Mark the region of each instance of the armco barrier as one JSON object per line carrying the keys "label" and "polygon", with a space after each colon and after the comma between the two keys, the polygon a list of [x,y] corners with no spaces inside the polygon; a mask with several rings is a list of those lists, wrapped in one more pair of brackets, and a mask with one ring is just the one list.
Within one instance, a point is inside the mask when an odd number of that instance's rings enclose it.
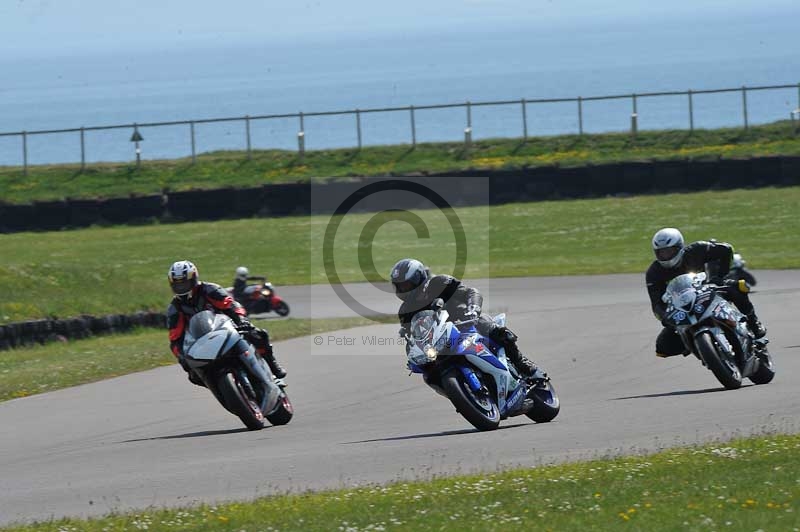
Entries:
{"label": "armco barrier", "polygon": [[130,315],[109,315],[100,317],[84,316],[65,319],[47,319],[31,320],[0,325],[0,351],[21,346],[40,344],[59,340],[84,338],[94,335],[115,333],[129,330],[135,327],[145,327],[166,328],[166,314],[157,312],[140,312]]}
{"label": "armco barrier", "polygon": [[[485,184],[489,180],[489,203],[493,204],[626,194],[656,193],[771,186],[800,185],[800,156],[777,156],[742,159],[684,160],[614,163],[573,167],[552,166],[506,170],[469,170],[430,175],[417,173],[403,178],[423,184],[436,183],[453,192],[447,199],[453,206],[486,205]],[[120,224],[152,220],[181,221],[232,219],[256,216],[272,217],[332,213],[343,199],[371,181],[384,178],[354,178],[323,183],[286,183],[236,189],[199,190],[96,200],[68,200],[37,202],[27,205],[0,204],[0,233],[82,227],[94,224]],[[399,207],[380,200],[355,205],[354,212]]]}

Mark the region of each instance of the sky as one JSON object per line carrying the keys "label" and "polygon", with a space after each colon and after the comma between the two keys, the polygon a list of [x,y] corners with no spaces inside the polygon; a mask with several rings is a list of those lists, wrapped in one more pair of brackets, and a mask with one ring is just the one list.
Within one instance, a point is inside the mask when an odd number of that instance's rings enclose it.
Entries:
{"label": "sky", "polygon": [[685,20],[688,25],[700,19],[746,20],[758,13],[782,13],[789,17],[800,18],[800,3],[796,0],[672,0],[666,3],[647,0],[620,0],[601,2],[590,0],[405,0],[398,2],[379,0],[235,0],[141,0],[122,2],[103,0],[4,0],[0,5],[0,33],[3,37],[0,58],[66,54],[90,50],[144,49],[159,50],[178,50],[202,44],[211,47],[274,42],[285,44],[343,39],[354,40],[392,34],[481,33],[488,30],[523,29],[537,30],[559,28],[570,31],[584,27],[632,27],[642,31],[662,20]]}

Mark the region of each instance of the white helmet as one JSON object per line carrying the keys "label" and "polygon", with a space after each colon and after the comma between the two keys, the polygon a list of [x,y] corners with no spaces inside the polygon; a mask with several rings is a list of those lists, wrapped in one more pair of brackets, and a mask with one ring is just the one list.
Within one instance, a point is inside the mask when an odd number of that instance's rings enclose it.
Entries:
{"label": "white helmet", "polygon": [[746,261],[747,260],[743,259],[742,255],[738,253],[734,253],[733,255],[732,262],[732,267],[735,268],[742,268],[746,265]]}
{"label": "white helmet", "polygon": [[241,280],[246,281],[249,275],[249,270],[245,267],[241,266],[236,268],[235,274],[236,278]]}
{"label": "white helmet", "polygon": [[664,228],[655,233],[652,240],[652,245],[655,256],[660,265],[666,268],[673,268],[681,263],[684,252],[684,240],[683,236],[679,230],[675,228]]}

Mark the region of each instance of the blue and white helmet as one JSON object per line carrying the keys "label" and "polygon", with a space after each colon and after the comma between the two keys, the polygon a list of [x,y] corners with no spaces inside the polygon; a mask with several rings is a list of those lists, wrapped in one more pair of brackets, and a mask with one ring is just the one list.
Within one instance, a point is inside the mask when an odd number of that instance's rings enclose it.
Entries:
{"label": "blue and white helmet", "polygon": [[677,266],[681,263],[684,252],[684,240],[683,236],[679,230],[675,228],[664,228],[655,233],[652,240],[652,246],[656,259],[663,268],[673,268]]}
{"label": "blue and white helmet", "polygon": [[393,266],[390,273],[390,278],[398,298],[404,301],[414,294],[416,290],[426,282],[428,278],[428,270],[420,261],[413,259],[402,259]]}

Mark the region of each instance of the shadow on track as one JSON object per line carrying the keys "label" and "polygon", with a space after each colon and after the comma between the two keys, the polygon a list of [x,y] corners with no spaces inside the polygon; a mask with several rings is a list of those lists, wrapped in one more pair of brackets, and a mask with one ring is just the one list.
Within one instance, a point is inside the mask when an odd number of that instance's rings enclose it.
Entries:
{"label": "shadow on track", "polygon": [[[661,393],[630,396],[613,398],[609,400],[626,400],[630,399],[653,398],[675,396],[700,394],[720,392],[729,391],[723,387],[719,387],[717,388],[710,388],[698,390],[685,390]],[[754,385],[749,385],[743,384],[741,389],[753,386]]]}
{"label": "shadow on track", "polygon": [[[390,437],[347,442],[342,442],[342,444],[353,444],[377,442],[399,441],[417,439],[442,437],[474,433],[479,433],[483,432],[473,428],[471,429],[466,429],[447,431],[432,433],[419,434],[404,436]],[[535,423],[522,423],[504,426],[499,427],[497,430],[504,430],[518,427],[534,425]],[[486,431],[490,433],[495,431]]]}
{"label": "shadow on track", "polygon": [[[250,430],[244,427],[240,428],[224,430],[205,431],[173,435],[156,437],[145,438],[125,440],[117,443],[124,443],[148,441],[167,440],[173,439],[190,438],[213,436],[218,435],[233,434],[243,432],[250,432]],[[270,427],[264,426],[264,430]]]}

